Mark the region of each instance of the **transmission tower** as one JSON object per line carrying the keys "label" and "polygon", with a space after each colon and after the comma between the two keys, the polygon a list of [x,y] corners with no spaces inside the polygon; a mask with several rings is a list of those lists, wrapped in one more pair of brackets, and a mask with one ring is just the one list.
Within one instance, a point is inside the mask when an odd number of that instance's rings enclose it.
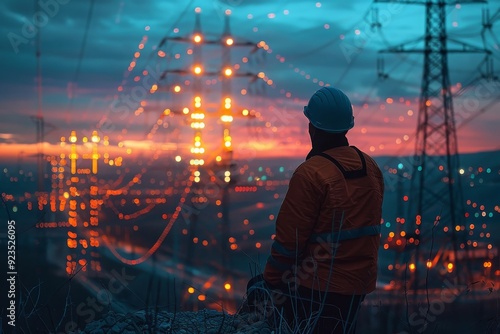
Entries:
{"label": "transmission tower", "polygon": [[[450,247],[452,252],[447,265],[448,272],[460,272],[458,257],[459,248],[466,248],[467,229],[464,225],[464,211],[462,189],[458,172],[459,166],[459,158],[453,100],[448,65],[448,54],[453,53],[484,53],[488,58],[491,52],[485,48],[481,48],[448,37],[446,26],[447,6],[455,6],[457,2],[448,2],[444,0],[376,0],[375,3],[390,2],[425,6],[425,35],[414,40],[380,51],[382,53],[422,53],[424,58],[415,149],[413,164],[413,174],[410,191],[410,206],[408,216],[410,225],[414,222],[414,226],[407,226],[407,240],[415,246],[415,264],[409,268],[414,268],[413,286],[415,290],[419,288],[418,263],[428,263],[420,257],[426,257],[430,254],[419,254],[420,244],[432,245],[433,242]],[[466,0],[460,2],[460,5],[487,3],[483,0]],[[455,275],[460,284],[460,275]],[[426,240],[427,236],[433,240]],[[444,235],[437,232],[443,231]]]}
{"label": "transmission tower", "polygon": [[[234,185],[237,180],[230,174],[236,166],[233,161],[233,150],[231,132],[231,124],[237,116],[252,117],[245,108],[241,113],[236,113],[235,102],[232,96],[232,82],[235,77],[247,77],[254,83],[258,77],[257,73],[237,71],[231,62],[231,50],[237,47],[244,47],[251,48],[253,53],[259,49],[255,43],[233,37],[230,28],[230,10],[225,11],[224,29],[221,36],[214,39],[206,38],[201,29],[200,17],[201,9],[195,8],[195,26],[193,32],[188,36],[165,37],[159,45],[163,45],[167,42],[178,42],[191,44],[192,58],[191,70],[183,69],[166,69],[160,77],[160,81],[164,79],[170,74],[179,75],[187,75],[193,77],[192,91],[194,95],[192,109],[184,108],[183,114],[191,116],[191,126],[195,131],[193,146],[191,150],[194,159],[190,159],[190,167],[193,172],[194,178],[191,200],[195,202],[203,193],[204,185],[201,181],[203,166],[210,165],[220,182],[222,210],[222,222],[218,227],[221,236],[218,242],[222,256],[222,267],[227,268],[229,257],[230,220],[229,213],[229,186]],[[216,115],[222,125],[222,150],[213,162],[206,160],[205,149],[202,144],[202,131],[205,127],[205,118],[210,116],[202,105],[204,97],[202,95],[202,78],[213,76],[221,81],[221,102]],[[214,71],[207,71],[203,66],[202,48],[208,45],[216,46],[222,48],[220,68]],[[196,239],[199,210],[195,209],[189,216],[189,240]],[[188,262],[195,258],[193,245],[189,242],[187,252]]]}

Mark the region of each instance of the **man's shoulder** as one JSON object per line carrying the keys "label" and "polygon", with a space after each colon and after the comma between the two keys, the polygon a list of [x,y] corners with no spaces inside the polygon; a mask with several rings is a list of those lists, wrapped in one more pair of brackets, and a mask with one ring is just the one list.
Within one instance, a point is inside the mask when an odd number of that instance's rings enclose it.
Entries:
{"label": "man's shoulder", "polygon": [[324,158],[318,155],[314,155],[305,161],[300,164],[296,169],[295,172],[306,172],[315,171],[319,168],[326,164],[327,160]]}

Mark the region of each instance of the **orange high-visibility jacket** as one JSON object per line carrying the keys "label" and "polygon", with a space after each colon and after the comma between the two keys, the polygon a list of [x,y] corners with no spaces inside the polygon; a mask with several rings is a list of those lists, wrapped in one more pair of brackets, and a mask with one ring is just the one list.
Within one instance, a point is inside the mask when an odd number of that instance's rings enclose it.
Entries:
{"label": "orange high-visibility jacket", "polygon": [[367,294],[375,289],[377,274],[377,262],[380,239],[380,225],[384,186],[382,173],[373,159],[352,146],[342,146],[327,150],[320,155],[316,155],[308,159],[297,168],[290,181],[288,190],[276,220],[276,234],[264,272],[264,279],[273,286],[300,285],[311,289],[349,295],[356,294]]}

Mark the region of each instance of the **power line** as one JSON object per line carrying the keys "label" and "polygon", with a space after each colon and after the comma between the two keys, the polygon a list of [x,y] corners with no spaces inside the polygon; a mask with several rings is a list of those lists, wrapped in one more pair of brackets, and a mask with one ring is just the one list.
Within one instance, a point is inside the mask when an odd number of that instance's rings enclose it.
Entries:
{"label": "power line", "polygon": [[[87,43],[88,35],[89,30],[92,19],[95,0],[91,0],[89,8],[87,15],[85,28],[82,42],[79,53],[77,65],[72,81],[72,85],[76,85],[79,79],[81,68],[82,63],[84,58],[85,51]],[[71,93],[69,103],[67,111],[67,123],[71,123],[71,113],[73,105],[74,95],[72,91]]]}

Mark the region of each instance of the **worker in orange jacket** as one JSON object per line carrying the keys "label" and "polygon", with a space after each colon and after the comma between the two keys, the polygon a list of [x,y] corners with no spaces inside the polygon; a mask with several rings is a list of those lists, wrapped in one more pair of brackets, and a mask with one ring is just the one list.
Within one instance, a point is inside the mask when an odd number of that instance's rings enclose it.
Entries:
{"label": "worker in orange jacket", "polygon": [[276,219],[276,236],[263,274],[264,282],[275,291],[280,291],[282,298],[275,298],[274,306],[282,309],[288,324],[303,333],[354,333],[357,313],[364,296],[376,289],[377,263],[380,235],[381,211],[384,187],[382,173],[373,159],[353,146],[349,146],[346,134],[354,125],[354,120],[351,102],[341,90],[331,87],[323,87],[313,94],[304,110],[304,114],[309,120],[309,132],[313,146],[305,161],[296,169],[290,181],[288,190]]}

